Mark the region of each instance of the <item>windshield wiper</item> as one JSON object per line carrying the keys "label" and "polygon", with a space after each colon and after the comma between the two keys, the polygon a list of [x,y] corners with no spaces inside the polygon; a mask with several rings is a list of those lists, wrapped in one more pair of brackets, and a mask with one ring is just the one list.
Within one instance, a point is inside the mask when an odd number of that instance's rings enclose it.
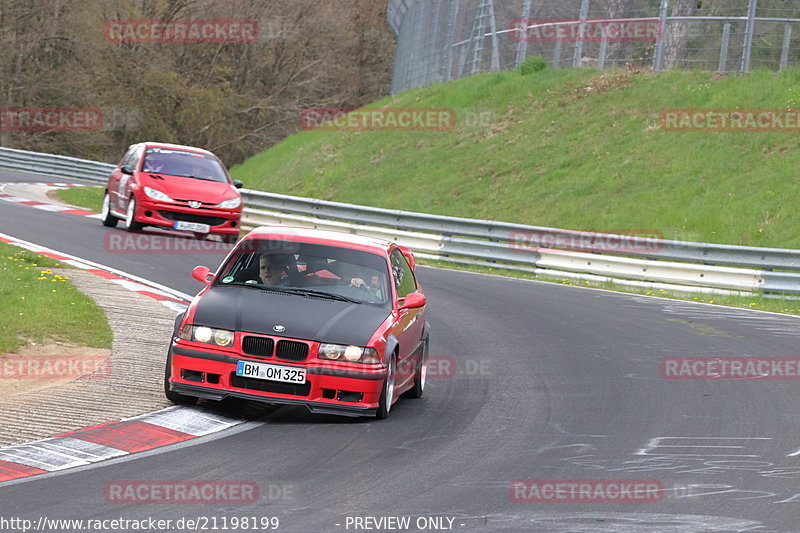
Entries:
{"label": "windshield wiper", "polygon": [[334,300],[343,301],[360,304],[364,302],[337,294],[309,289],[291,288],[286,288],[282,291],[300,295],[325,298]]}
{"label": "windshield wiper", "polygon": [[337,294],[314,290],[288,287],[282,287],[257,283],[233,282],[235,283],[221,284],[218,286],[241,286],[274,292],[291,294],[303,296],[319,297],[329,299],[360,304],[365,302]]}
{"label": "windshield wiper", "polygon": [[283,288],[265,284],[259,283],[255,283],[235,282],[233,283],[222,283],[216,286],[232,286],[253,288],[263,290],[274,292],[286,293],[291,292]]}

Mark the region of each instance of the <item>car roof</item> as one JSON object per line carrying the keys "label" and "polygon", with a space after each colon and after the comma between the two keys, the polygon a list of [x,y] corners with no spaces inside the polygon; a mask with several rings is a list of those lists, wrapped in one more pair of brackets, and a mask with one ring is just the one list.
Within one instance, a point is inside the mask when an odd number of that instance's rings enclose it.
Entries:
{"label": "car roof", "polygon": [[213,153],[207,150],[201,148],[183,145],[171,144],[172,143],[149,142],[144,142],[145,149],[150,148],[161,148],[179,150],[190,151],[210,155],[215,155]]}
{"label": "car roof", "polygon": [[387,255],[394,244],[390,241],[378,238],[337,231],[297,227],[277,226],[263,226],[254,229],[246,235],[244,239],[269,239],[276,238],[282,240],[292,240],[343,247]]}

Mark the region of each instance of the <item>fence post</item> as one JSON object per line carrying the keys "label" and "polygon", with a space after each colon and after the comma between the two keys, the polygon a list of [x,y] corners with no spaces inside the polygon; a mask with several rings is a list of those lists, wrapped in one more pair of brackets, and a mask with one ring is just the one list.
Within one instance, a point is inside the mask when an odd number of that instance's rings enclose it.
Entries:
{"label": "fence post", "polygon": [[661,0],[659,15],[659,32],[654,54],[654,71],[659,72],[664,71],[664,59],[667,37],[667,17],[669,5],[669,0]]}
{"label": "fence post", "polygon": [[[412,46],[408,47],[410,56],[408,65],[407,88],[418,86],[417,71],[422,60],[422,39],[415,39]],[[411,8],[413,11],[413,35],[419,36],[423,30],[423,22],[422,11],[423,5],[420,3],[414,3]]]}
{"label": "fence post", "polygon": [[608,37],[605,31],[602,36],[599,51],[597,65],[597,70],[604,70],[606,58],[608,41]]}
{"label": "fence post", "polygon": [[723,31],[720,55],[719,65],[718,72],[725,72],[727,69],[727,61],[729,50],[729,46],[731,27],[731,23],[727,23],[723,25]]}
{"label": "fence post", "polygon": [[457,19],[459,12],[460,4],[460,0],[454,0],[451,7],[450,18],[448,23],[447,44],[446,42],[447,49],[445,63],[444,65],[445,69],[444,81],[447,82],[452,80],[452,64],[455,27],[457,23]]}
{"label": "fence post", "polygon": [[581,62],[583,50],[583,43],[585,32],[585,26],[588,15],[590,4],[590,0],[582,0],[580,12],[580,20],[578,38],[575,47],[573,59],[573,67],[581,67]]}
{"label": "fence post", "polygon": [[752,45],[755,27],[755,20],[757,4],[757,0],[749,0],[748,14],[748,18],[745,33],[744,47],[743,52],[741,70],[744,74],[750,71],[751,56],[752,50]]}
{"label": "fence post", "polygon": [[[441,14],[441,0],[435,0],[434,14],[430,27],[430,45],[428,55],[429,57],[426,72],[426,79],[425,83],[429,84],[433,83],[434,69],[434,61],[437,57],[440,62],[441,60],[441,55],[437,46],[439,33],[439,21]],[[441,73],[441,68],[437,70]]]}
{"label": "fence post", "polygon": [[556,41],[554,53],[554,68],[560,68],[561,57],[562,53],[563,42],[562,39],[557,39]]}
{"label": "fence post", "polygon": [[524,0],[522,16],[523,23],[525,24],[525,31],[522,37],[518,43],[516,54],[515,63],[517,67],[526,59],[527,55],[528,42],[527,35],[527,26],[530,22],[531,4],[532,0]]}
{"label": "fence post", "polygon": [[792,30],[792,26],[788,22],[785,26],[784,35],[783,45],[780,64],[780,71],[785,70],[788,66],[788,60],[791,40]]}
{"label": "fence post", "polygon": [[492,42],[491,69],[493,71],[500,71],[499,44],[497,31],[495,11],[493,2],[489,1],[490,17],[490,25],[492,36],[491,40]]}

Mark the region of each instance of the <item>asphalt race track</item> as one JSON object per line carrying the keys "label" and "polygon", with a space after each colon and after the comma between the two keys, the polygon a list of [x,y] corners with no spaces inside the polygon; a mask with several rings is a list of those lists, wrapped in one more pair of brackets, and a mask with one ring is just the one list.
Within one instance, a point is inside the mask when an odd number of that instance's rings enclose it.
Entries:
{"label": "asphalt race track", "polygon": [[[695,381],[662,380],[659,360],[679,356],[797,356],[800,339],[799,318],[421,267],[418,272],[430,302],[432,373],[423,399],[401,399],[386,421],[342,419],[308,414],[303,408],[283,407],[244,427],[206,439],[87,467],[0,485],[0,516],[39,519],[148,519],[278,517],[281,532],[390,530],[359,518],[411,517],[409,531],[708,532],[800,531],[800,390],[793,380]],[[222,254],[107,254],[103,236],[110,231],[95,220],[0,202],[0,232],[112,267],[194,295],[200,286],[188,275],[195,264],[217,267]],[[217,480],[253,480],[260,488],[259,504],[111,504],[103,497],[106,483],[124,480]],[[595,503],[513,501],[508,489],[513,480],[596,480],[657,480],[665,487],[657,502]],[[0,182],[55,180],[0,170]]]}

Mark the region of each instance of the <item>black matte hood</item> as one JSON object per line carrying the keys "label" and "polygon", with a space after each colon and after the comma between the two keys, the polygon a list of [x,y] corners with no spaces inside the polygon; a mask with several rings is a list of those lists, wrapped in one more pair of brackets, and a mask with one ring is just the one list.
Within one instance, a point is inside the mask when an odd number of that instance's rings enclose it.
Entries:
{"label": "black matte hood", "polygon": [[[218,328],[339,344],[365,346],[376,330],[389,314],[389,309],[368,304],[361,304],[275,292],[240,286],[216,286],[210,288],[201,298],[195,310],[194,324]],[[277,325],[285,326],[285,331],[277,332],[272,328]]]}

